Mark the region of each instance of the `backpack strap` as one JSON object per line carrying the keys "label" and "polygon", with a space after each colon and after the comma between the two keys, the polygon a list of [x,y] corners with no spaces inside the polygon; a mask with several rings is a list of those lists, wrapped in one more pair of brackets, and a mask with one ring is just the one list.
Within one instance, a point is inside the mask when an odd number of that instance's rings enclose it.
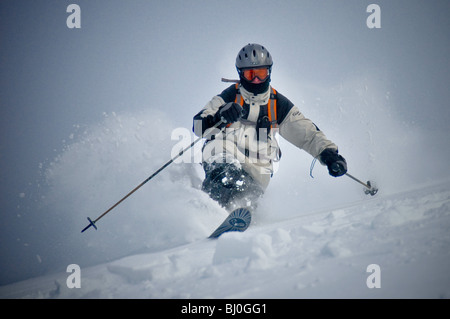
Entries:
{"label": "backpack strap", "polygon": [[240,91],[238,87],[239,85],[239,83],[236,83],[235,85],[236,91],[237,89],[236,97],[234,102],[240,104],[242,107],[244,103],[244,100],[241,94],[240,95]]}
{"label": "backpack strap", "polygon": [[272,88],[272,90],[269,101],[268,102],[268,116],[269,120],[271,123],[271,130],[272,128],[276,128],[278,127],[277,118],[277,107],[276,90]]}
{"label": "backpack strap", "polygon": [[[271,130],[272,128],[276,128],[278,127],[277,118],[277,99],[276,95],[277,93],[275,89],[271,87],[271,92],[267,107],[267,112],[269,120],[271,124]],[[242,107],[244,104],[244,100],[240,92],[239,87],[239,83],[235,83],[235,87],[237,91],[236,95],[235,100],[234,102],[240,104]]]}
{"label": "backpack strap", "polygon": [[[244,100],[241,94],[240,93],[239,87],[239,83],[237,83],[236,82],[235,87],[237,91],[234,103],[237,103],[241,105],[242,107],[244,104]],[[228,123],[226,126],[227,128],[230,127],[232,123]]]}

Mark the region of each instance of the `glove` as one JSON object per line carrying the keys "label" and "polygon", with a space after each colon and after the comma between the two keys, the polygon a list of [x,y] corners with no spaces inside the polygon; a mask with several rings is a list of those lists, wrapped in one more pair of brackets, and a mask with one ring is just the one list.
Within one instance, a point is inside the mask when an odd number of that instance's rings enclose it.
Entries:
{"label": "glove", "polygon": [[326,165],[327,165],[329,173],[331,176],[338,177],[344,175],[347,171],[347,164],[345,159],[340,155],[339,155],[337,150],[333,149],[325,149],[320,155],[320,161]]}
{"label": "glove", "polygon": [[241,105],[240,105],[236,103],[230,102],[221,107],[218,112],[222,121],[226,123],[231,123],[235,122],[240,118],[241,118],[243,113],[243,109]]}

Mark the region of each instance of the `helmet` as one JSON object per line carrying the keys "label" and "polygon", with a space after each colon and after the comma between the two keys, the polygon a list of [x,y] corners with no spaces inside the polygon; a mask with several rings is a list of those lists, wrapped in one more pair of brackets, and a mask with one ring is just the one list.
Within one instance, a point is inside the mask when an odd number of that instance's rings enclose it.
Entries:
{"label": "helmet", "polygon": [[236,58],[236,67],[239,69],[251,68],[264,67],[264,66],[271,67],[273,63],[272,58],[269,52],[262,45],[256,44],[248,44],[241,49],[238,54]]}
{"label": "helmet", "polygon": [[[269,52],[262,46],[258,44],[248,44],[241,49],[238,54],[236,58],[236,66],[238,73],[240,77],[240,83],[246,90],[255,94],[259,94],[265,92],[269,87],[271,80],[270,74],[273,63],[272,58]],[[243,75],[246,69],[253,69],[264,68],[265,66],[268,70],[268,75],[264,78],[258,78],[264,82],[257,83],[253,83]]]}

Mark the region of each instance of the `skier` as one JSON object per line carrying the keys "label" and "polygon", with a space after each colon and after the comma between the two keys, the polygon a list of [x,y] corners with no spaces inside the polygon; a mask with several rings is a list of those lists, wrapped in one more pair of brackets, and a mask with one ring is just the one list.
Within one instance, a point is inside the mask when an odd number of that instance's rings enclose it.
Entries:
{"label": "skier", "polygon": [[273,174],[273,162],[280,159],[281,152],[274,134],[278,133],[291,143],[307,152],[327,167],[330,175],[336,177],[344,175],[347,170],[346,160],[338,153],[338,148],[334,143],[327,139],[325,135],[311,120],[307,119],[291,101],[270,86],[273,58],[264,46],[257,44],[248,44],[241,49],[236,58],[236,66],[240,80],[212,98],[200,112],[194,116],[193,132],[198,136],[203,136],[205,131],[217,125],[212,134],[208,134],[202,152],[202,165],[206,175],[201,188],[229,211],[242,206],[256,206],[257,199],[262,196]]}

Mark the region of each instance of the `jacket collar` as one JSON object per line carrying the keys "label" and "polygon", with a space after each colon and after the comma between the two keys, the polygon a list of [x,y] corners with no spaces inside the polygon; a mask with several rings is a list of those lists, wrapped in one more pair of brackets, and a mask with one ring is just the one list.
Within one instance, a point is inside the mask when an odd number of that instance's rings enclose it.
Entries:
{"label": "jacket collar", "polygon": [[271,86],[264,92],[256,95],[248,91],[241,85],[240,86],[240,93],[244,100],[247,104],[251,105],[252,102],[261,105],[267,104],[270,98]]}

